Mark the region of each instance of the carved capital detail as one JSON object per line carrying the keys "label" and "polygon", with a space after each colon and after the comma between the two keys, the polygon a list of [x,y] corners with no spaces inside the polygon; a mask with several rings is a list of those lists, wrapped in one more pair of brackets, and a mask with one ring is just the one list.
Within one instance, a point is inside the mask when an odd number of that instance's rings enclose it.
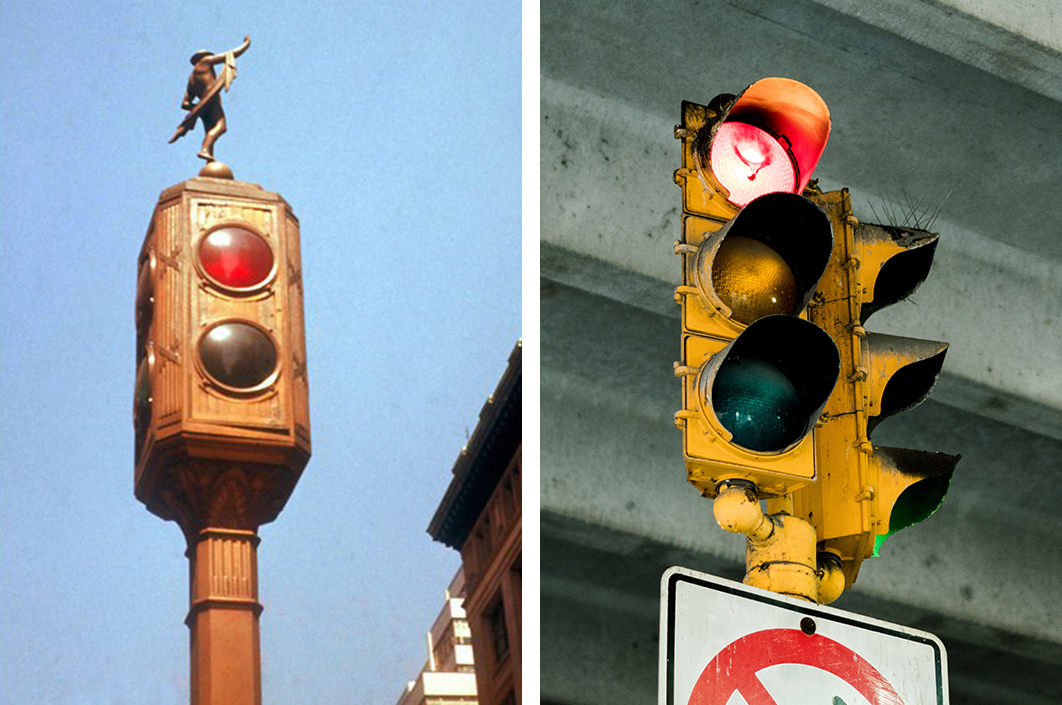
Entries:
{"label": "carved capital detail", "polygon": [[209,527],[254,532],[260,525],[276,519],[299,476],[284,467],[234,461],[186,459],[169,466],[159,485],[157,494],[158,504],[151,507],[152,511],[166,519],[171,519],[179,523],[191,545],[200,532]]}

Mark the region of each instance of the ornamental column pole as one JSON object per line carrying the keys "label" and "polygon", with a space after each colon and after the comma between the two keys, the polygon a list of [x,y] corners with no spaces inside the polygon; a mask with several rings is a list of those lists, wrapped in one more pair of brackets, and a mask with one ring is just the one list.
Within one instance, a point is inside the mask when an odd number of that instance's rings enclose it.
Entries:
{"label": "ornamental column pole", "polygon": [[208,527],[201,531],[189,547],[191,595],[189,613],[185,621],[190,631],[191,659],[191,705],[210,705],[222,703],[233,705],[262,705],[259,622],[262,606],[258,601],[256,548],[260,538],[253,532]]}

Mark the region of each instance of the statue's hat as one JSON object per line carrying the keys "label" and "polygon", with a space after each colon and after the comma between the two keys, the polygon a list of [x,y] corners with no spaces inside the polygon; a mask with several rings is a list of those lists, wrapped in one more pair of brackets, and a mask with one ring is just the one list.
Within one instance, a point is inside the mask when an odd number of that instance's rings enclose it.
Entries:
{"label": "statue's hat", "polygon": [[194,64],[204,57],[212,55],[212,51],[201,50],[196,52],[192,55],[190,59],[190,63]]}

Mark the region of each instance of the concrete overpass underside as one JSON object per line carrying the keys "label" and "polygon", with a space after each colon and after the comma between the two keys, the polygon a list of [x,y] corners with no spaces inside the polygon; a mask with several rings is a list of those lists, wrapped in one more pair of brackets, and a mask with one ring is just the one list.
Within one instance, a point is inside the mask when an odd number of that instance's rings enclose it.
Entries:
{"label": "concrete overpass underside", "polygon": [[1036,30],[1060,21],[1046,2],[1012,3],[1017,20],[1005,28],[959,11],[980,12],[977,2],[900,0],[872,4],[824,0],[643,3],[545,0],[542,5],[541,170],[542,695],[549,702],[574,705],[642,703],[655,699],[659,576],[674,563],[739,580],[744,569],[744,541],[715,527],[710,504],[685,482],[679,435],[671,420],[681,401],[671,366],[678,356],[679,318],[671,293],[680,276],[672,244],[679,236],[678,144],[671,135],[683,98],[704,103],[720,92],[736,93],[761,76],[793,77],[817,89],[831,109],[834,130],[816,174],[824,189],[848,187],[862,221],[923,197],[941,212],[933,229],[942,233],[933,271],[913,300],[879,312],[867,323],[868,330],[951,342],[943,373],[928,402],[879,425],[874,443],[962,454],[948,497],[934,517],[889,539],[880,557],[864,563],[857,583],[834,606],[933,632],[948,646],[953,703],[1052,703],[1062,701],[1062,386],[1062,57]]}

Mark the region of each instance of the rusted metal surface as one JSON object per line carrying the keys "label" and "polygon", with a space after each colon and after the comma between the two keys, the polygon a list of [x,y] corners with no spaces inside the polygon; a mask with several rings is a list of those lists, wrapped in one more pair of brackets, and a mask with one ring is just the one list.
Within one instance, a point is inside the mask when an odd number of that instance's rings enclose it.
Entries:
{"label": "rusted metal surface", "polygon": [[713,513],[720,527],[730,532],[746,535],[746,572],[743,583],[751,586],[821,604],[835,601],[843,593],[844,583],[840,561],[832,554],[818,554],[815,526],[785,510],[792,502],[787,499],[771,500],[777,512],[769,514],[763,512],[756,498],[756,487],[750,482],[738,480],[721,486],[713,503]]}

